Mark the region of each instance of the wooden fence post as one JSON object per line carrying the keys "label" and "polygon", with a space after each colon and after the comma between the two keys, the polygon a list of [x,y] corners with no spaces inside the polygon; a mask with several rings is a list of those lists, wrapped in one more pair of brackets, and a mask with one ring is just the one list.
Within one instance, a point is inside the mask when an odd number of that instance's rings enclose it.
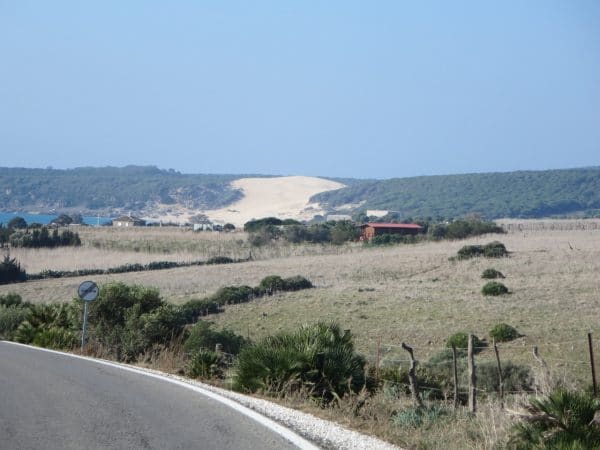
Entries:
{"label": "wooden fence post", "polygon": [[501,403],[501,407],[504,408],[504,387],[502,375],[501,365],[500,361],[498,348],[495,339],[493,341],[493,345],[495,353],[497,365],[498,374],[499,382],[499,390]]}
{"label": "wooden fence post", "polygon": [[458,381],[457,364],[457,360],[456,345],[452,344],[453,366],[454,389],[454,409],[457,409],[458,403]]}
{"label": "wooden fence post", "polygon": [[376,362],[375,373],[376,383],[379,384],[380,372],[380,366],[381,346],[381,336],[379,336],[377,341]]}
{"label": "wooden fence post", "polygon": [[472,413],[476,413],[476,378],[474,358],[473,339],[473,335],[469,333],[468,342],[468,360],[469,382],[469,408]]}
{"label": "wooden fence post", "polygon": [[408,346],[403,341],[402,348],[408,352],[411,360],[411,364],[408,372],[412,397],[414,402],[417,407],[423,407],[424,405],[419,393],[417,380],[415,370],[416,372],[416,363],[414,358],[413,351],[412,347]]}
{"label": "wooden fence post", "polygon": [[593,393],[594,397],[596,397],[598,393],[597,392],[597,385],[595,369],[594,356],[593,349],[592,334],[590,331],[587,336],[588,336],[588,342],[591,368],[592,378]]}
{"label": "wooden fence post", "polygon": [[540,365],[542,369],[542,376],[543,380],[540,386],[543,394],[548,394],[551,392],[553,383],[550,372],[548,366],[544,360],[539,354],[538,347],[534,345],[533,350],[533,355]]}

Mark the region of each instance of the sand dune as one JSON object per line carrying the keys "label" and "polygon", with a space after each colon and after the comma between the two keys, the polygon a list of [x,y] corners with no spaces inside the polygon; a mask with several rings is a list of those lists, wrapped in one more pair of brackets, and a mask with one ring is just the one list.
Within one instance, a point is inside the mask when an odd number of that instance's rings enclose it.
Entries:
{"label": "sand dune", "polygon": [[314,215],[325,213],[318,203],[309,204],[310,197],[318,193],[343,188],[344,184],[320,178],[301,176],[289,176],[287,177],[265,178],[244,178],[236,180],[232,183],[233,187],[244,190],[244,198],[225,208],[203,212],[214,222],[222,224],[231,223],[237,226],[241,226],[246,222],[253,219],[274,216],[282,219],[289,218],[300,220],[307,220],[312,219]]}

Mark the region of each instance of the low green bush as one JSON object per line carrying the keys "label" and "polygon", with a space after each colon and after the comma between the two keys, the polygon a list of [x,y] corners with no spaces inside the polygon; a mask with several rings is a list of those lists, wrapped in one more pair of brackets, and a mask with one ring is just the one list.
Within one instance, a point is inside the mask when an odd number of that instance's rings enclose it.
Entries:
{"label": "low green bush", "polygon": [[283,279],[284,287],[284,291],[294,291],[306,289],[309,289],[313,287],[312,283],[304,277],[298,275],[296,276],[290,277]]}
{"label": "low green bush", "polygon": [[418,428],[424,425],[428,425],[441,419],[449,415],[450,411],[443,406],[434,404],[426,407],[410,407],[396,412],[392,415],[391,420],[394,425],[404,427]]}
{"label": "low green bush", "polygon": [[[532,392],[534,389],[534,378],[529,366],[515,364],[509,361],[502,361],[501,368],[504,392]],[[496,361],[484,361],[476,363],[477,388],[490,394],[499,391],[499,381],[497,365]]]}
{"label": "low green bush", "polygon": [[388,233],[374,236],[371,240],[367,241],[363,241],[365,246],[378,246],[400,244],[410,244],[418,242],[419,238],[417,236],[409,235],[395,234]]}
{"label": "low green bush", "polygon": [[75,332],[59,327],[51,327],[46,329],[42,329],[36,332],[31,343],[37,346],[58,350],[70,350],[77,346],[79,340]]}
{"label": "low green bush", "polygon": [[247,302],[256,296],[256,291],[252,287],[243,285],[244,286],[227,286],[219,288],[215,294],[209,299],[219,305],[237,304]]}
{"label": "low green bush", "polygon": [[[450,348],[454,345],[458,349],[468,349],[468,333],[464,332],[458,332],[449,337],[446,341],[446,347]],[[475,335],[473,335],[473,349],[474,353],[481,351],[485,347],[485,343]]]}
{"label": "low green bush", "polygon": [[235,262],[232,258],[223,256],[214,256],[216,257],[212,257],[206,261],[207,266],[208,265],[223,264],[230,264]]}
{"label": "low green bush", "polygon": [[503,284],[498,282],[492,281],[485,284],[482,289],[482,294],[485,296],[498,296],[506,294],[509,292],[508,288]]}
{"label": "low green bush", "polygon": [[185,303],[179,307],[186,320],[186,323],[192,323],[197,322],[198,318],[209,314],[213,314],[219,312],[219,304],[213,300],[207,299],[192,299]]}
{"label": "low green bush", "polygon": [[4,295],[0,295],[0,305],[8,307],[13,306],[19,306],[23,305],[22,299],[20,295],[15,293],[8,293]]}
{"label": "low green bush", "polygon": [[551,393],[547,398],[532,398],[526,408],[530,413],[525,420],[513,426],[510,440],[505,448],[514,449],[570,449],[574,450],[595,449],[600,448],[600,424],[596,418],[600,411],[600,400],[594,398],[592,394],[574,391],[568,391],[560,389]]}
{"label": "low green bush", "polygon": [[485,245],[483,248],[483,256],[490,258],[497,258],[504,257],[508,256],[508,252],[505,246],[501,242],[495,241]]}
{"label": "low green bush", "polygon": [[267,295],[271,295],[279,291],[285,290],[285,283],[281,276],[275,275],[271,275],[262,279],[259,284],[258,288],[260,292]]}
{"label": "low green bush", "polygon": [[207,379],[222,376],[221,361],[220,355],[213,351],[201,350],[192,355],[187,362],[186,373],[189,377]]}
{"label": "low green bush", "polygon": [[457,257],[459,260],[482,256],[490,258],[494,258],[505,257],[509,254],[504,245],[498,241],[494,241],[485,245],[466,245],[461,248],[457,253]]}
{"label": "low green bush", "polygon": [[137,272],[146,270],[144,265],[138,263],[135,263],[131,264],[126,264],[119,266],[107,269],[105,273],[114,274],[122,273]]}
{"label": "low green bush", "polygon": [[248,342],[244,337],[236,334],[232,331],[227,329],[215,330],[212,322],[198,321],[191,329],[183,347],[185,353],[189,354],[193,354],[203,350],[214,351],[216,344],[221,344],[222,352],[237,355],[240,351]]}
{"label": "low green bush", "polygon": [[258,390],[275,392],[281,394],[288,392],[308,390],[314,398],[327,402],[350,391],[359,392],[365,384],[364,358],[355,352],[352,337],[349,331],[344,331],[336,324],[316,323],[318,324],[304,326],[295,331],[270,336],[252,345],[245,347],[238,356],[234,374],[234,387],[245,392],[254,392]]}
{"label": "low green bush", "polygon": [[0,305],[0,338],[2,339],[13,340],[15,332],[21,323],[26,319],[28,311],[27,309],[15,305],[9,306]]}
{"label": "low green bush", "polygon": [[153,261],[155,262],[151,262],[144,266],[144,270],[160,270],[179,267],[180,263],[172,261]]}
{"label": "low green bush", "polygon": [[496,324],[490,331],[489,334],[490,338],[495,340],[497,342],[506,342],[511,341],[520,337],[519,332],[513,327],[505,323]]}
{"label": "low green bush", "polygon": [[506,277],[499,271],[493,268],[489,268],[484,270],[481,276],[484,279],[496,279],[500,278],[502,279]]}

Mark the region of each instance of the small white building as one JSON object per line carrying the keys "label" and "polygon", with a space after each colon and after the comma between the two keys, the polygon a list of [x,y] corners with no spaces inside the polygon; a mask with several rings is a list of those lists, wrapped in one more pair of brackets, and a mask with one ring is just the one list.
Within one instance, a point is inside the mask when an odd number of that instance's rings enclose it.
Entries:
{"label": "small white building", "polygon": [[136,217],[130,216],[122,216],[113,220],[113,227],[126,227],[141,226],[145,226],[146,222],[142,219]]}
{"label": "small white building", "polygon": [[389,214],[389,210],[366,210],[366,215],[369,217],[383,217]]}

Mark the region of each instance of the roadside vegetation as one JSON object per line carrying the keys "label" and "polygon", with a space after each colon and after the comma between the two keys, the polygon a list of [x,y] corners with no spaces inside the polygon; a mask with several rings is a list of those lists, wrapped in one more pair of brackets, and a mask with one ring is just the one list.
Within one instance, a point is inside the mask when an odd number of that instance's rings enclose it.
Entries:
{"label": "roadside vegetation", "polygon": [[[589,389],[586,331],[600,334],[599,324],[581,318],[593,317],[597,308],[595,275],[600,268],[600,251],[589,230],[518,232],[502,235],[502,245],[510,257],[449,258],[465,246],[486,246],[483,239],[424,241],[417,245],[372,247],[352,244],[331,247],[335,252],[317,253],[322,244],[292,244],[256,247],[256,253],[271,251],[270,257],[241,263],[170,268],[165,272],[128,272],[97,275],[102,294],[90,307],[90,330],[86,353],[163,369],[269,397],[276,401],[335,420],[409,448],[533,448],[556,448],[539,440],[528,443],[527,436],[546,438],[553,430],[522,434],[513,425],[530,423],[538,413],[529,410],[532,400],[546,401],[559,389],[579,395]],[[0,337],[50,347],[77,351],[81,337],[82,304],[78,299],[69,302],[80,279],[48,279],[0,287]],[[480,336],[475,343],[479,409],[475,415],[467,410],[467,334]],[[482,296],[482,275],[493,261],[496,271],[507,275],[511,296]],[[411,396],[408,358],[400,343],[415,345],[416,374],[424,406],[415,405]],[[197,240],[197,234],[160,230],[137,230],[119,237],[149,232]],[[452,344],[456,347],[459,391],[455,410]],[[499,347],[504,397],[500,402],[499,378],[493,343]],[[547,363],[549,378],[531,354],[534,344]],[[40,304],[41,288],[62,301]],[[289,257],[292,247],[302,256]],[[334,377],[344,372],[343,380]]]}

